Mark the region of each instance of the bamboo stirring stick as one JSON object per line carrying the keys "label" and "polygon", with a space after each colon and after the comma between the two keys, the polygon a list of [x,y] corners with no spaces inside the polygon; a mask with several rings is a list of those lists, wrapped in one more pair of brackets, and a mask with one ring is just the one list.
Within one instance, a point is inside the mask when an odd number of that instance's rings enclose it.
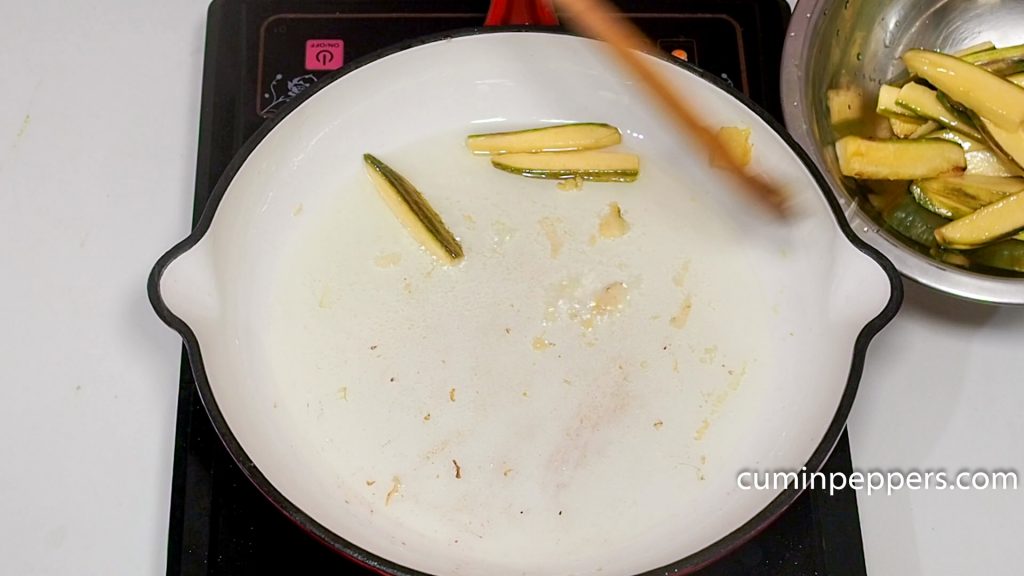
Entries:
{"label": "bamboo stirring stick", "polygon": [[572,25],[587,35],[606,42],[625,67],[630,70],[662,105],[679,128],[693,136],[716,158],[720,158],[731,171],[737,176],[746,192],[778,216],[786,216],[789,211],[788,196],[771,183],[747,171],[725,148],[716,135],[700,122],[690,106],[651,64],[641,52],[657,52],[655,46],[630,22],[619,14],[618,10],[606,0],[556,0],[557,4],[567,11]]}

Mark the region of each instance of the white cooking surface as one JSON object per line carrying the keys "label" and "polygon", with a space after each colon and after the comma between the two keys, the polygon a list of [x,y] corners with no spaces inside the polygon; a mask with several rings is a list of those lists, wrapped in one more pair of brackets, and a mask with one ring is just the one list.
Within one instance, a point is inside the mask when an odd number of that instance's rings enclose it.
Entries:
{"label": "white cooking surface", "polygon": [[[5,5],[0,25],[0,265],[0,342],[4,363],[0,403],[0,572],[14,574],[162,574],[164,570],[180,346],[178,338],[155,318],[144,295],[145,278],[155,258],[187,232],[191,206],[206,1],[122,3],[102,0],[85,5],[45,1]],[[1005,309],[962,303],[910,285],[901,314],[873,343],[850,425],[854,466],[859,469],[899,469],[1024,468],[1024,455],[1019,446],[1024,408],[1024,309]],[[891,496],[858,494],[868,567],[872,574],[1011,574],[1024,508],[1021,492],[903,491]]]}

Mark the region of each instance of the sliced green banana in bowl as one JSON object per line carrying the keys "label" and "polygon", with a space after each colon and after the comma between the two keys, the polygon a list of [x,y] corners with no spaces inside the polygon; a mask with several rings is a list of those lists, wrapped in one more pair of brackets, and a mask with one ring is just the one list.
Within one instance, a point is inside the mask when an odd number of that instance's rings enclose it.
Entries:
{"label": "sliced green banana in bowl", "polygon": [[880,88],[875,108],[861,107],[881,122],[861,116],[859,123],[887,128],[891,137],[874,130],[862,137],[844,132],[834,145],[841,174],[861,181],[866,189],[875,190],[882,181],[894,188],[894,194],[872,194],[868,196],[889,229],[911,241],[912,245],[948,264],[1024,273],[1024,44],[1000,48],[988,41],[951,54],[914,48],[901,55],[908,73]]}
{"label": "sliced green banana in bowl", "polygon": [[979,247],[1013,235],[1024,228],[1024,194],[1016,193],[951,222],[935,231],[936,240],[943,246],[951,248],[967,249]]}

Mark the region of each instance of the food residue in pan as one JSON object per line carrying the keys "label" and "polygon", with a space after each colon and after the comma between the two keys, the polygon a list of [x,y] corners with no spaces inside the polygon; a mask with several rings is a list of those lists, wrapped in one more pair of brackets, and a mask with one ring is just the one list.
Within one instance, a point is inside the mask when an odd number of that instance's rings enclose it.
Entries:
{"label": "food residue in pan", "polygon": [[621,282],[612,282],[600,291],[593,301],[592,307],[597,315],[605,315],[613,311],[623,308],[629,296],[629,290],[625,283]]}
{"label": "food residue in pan", "polygon": [[618,312],[625,306],[629,296],[629,289],[624,282],[614,282],[607,285],[596,294],[591,302],[586,314],[580,320],[581,325],[588,331],[594,328],[595,324],[611,314]]}
{"label": "food residue in pan", "polygon": [[582,190],[584,180],[578,175],[572,178],[559,181],[556,186],[559,190],[569,192]]}
{"label": "food residue in pan", "polygon": [[713,420],[717,418],[723,411],[727,402],[731,397],[740,387],[747,374],[747,364],[743,363],[739,369],[726,369],[729,376],[725,389],[710,393],[710,412],[704,419],[701,424],[694,433],[694,439],[698,441],[703,440],[709,429]]}
{"label": "food residue in pan", "polygon": [[700,357],[700,362],[704,364],[710,364],[714,362],[718,354],[718,349],[717,345],[713,345],[704,348]]}
{"label": "food residue in pan", "polygon": [[709,428],[711,423],[709,419],[705,417],[697,429],[694,434],[694,439],[698,441],[702,440],[706,434]]}
{"label": "food residue in pan", "polygon": [[560,281],[558,283],[548,287],[544,312],[543,319],[545,325],[555,324],[563,313],[567,313],[577,306],[576,302],[579,292],[582,288],[582,281],[577,277],[571,277]]}
{"label": "food residue in pan", "polygon": [[630,287],[624,281],[614,281],[609,283],[588,295],[587,290],[580,279],[574,277],[562,281],[548,289],[547,302],[543,316],[543,324],[548,326],[556,324],[562,316],[579,325],[585,333],[589,333],[605,319],[620,312],[627,304],[630,294]]}
{"label": "food residue in pan", "polygon": [[607,210],[601,218],[598,227],[598,234],[601,238],[610,239],[620,238],[626,235],[630,229],[630,225],[623,216],[621,208],[617,202],[612,202],[608,205]]}
{"label": "food residue in pan", "polygon": [[540,336],[534,338],[532,344],[532,348],[537,351],[541,351],[546,350],[554,346],[554,343],[551,342]]}
{"label": "food residue in pan", "polygon": [[[739,166],[746,167],[750,164],[752,157],[752,145],[750,141],[751,130],[748,128],[743,128],[732,126],[726,126],[719,129],[716,135],[720,143],[722,144],[725,151]],[[711,166],[718,168],[728,167],[727,161],[723,158],[711,156]]]}
{"label": "food residue in pan", "polygon": [[392,478],[392,485],[385,497],[385,505],[389,506],[393,498],[398,495],[402,487],[400,479],[397,475]]}
{"label": "food residue in pan", "polygon": [[539,224],[548,242],[550,249],[550,255],[553,259],[558,257],[565,243],[565,237],[562,228],[564,224],[561,219],[549,216],[540,219]]}
{"label": "food residue in pan", "polygon": [[392,252],[388,253],[380,254],[374,258],[375,265],[379,268],[386,269],[396,267],[401,261],[403,255],[399,252]]}
{"label": "food residue in pan", "polygon": [[517,232],[517,230],[502,220],[495,220],[491,225],[492,238],[491,239],[491,248],[492,252],[501,255],[506,245],[513,239]]}
{"label": "food residue in pan", "polygon": [[693,303],[692,296],[688,295],[683,298],[683,299],[676,313],[670,318],[669,323],[671,327],[678,330],[684,328],[686,325],[693,307]]}

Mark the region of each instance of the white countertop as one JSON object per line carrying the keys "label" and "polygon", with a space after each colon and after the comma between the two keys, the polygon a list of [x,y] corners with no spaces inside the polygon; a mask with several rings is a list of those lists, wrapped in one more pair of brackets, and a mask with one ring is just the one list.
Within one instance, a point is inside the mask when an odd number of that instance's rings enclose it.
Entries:
{"label": "white countertop", "polygon": [[[3,366],[0,411],[0,574],[160,574],[165,566],[180,340],[155,317],[145,296],[146,277],[157,256],[188,233],[194,178],[206,0],[71,3],[40,0],[5,3],[0,25],[0,329]],[[850,424],[854,465],[861,470],[1014,469],[1024,473],[1024,311],[958,302],[910,284],[900,316],[873,342]],[[1017,574],[1024,501],[1024,486],[1015,491],[901,491],[891,496],[858,494],[867,561],[871,574]]]}

